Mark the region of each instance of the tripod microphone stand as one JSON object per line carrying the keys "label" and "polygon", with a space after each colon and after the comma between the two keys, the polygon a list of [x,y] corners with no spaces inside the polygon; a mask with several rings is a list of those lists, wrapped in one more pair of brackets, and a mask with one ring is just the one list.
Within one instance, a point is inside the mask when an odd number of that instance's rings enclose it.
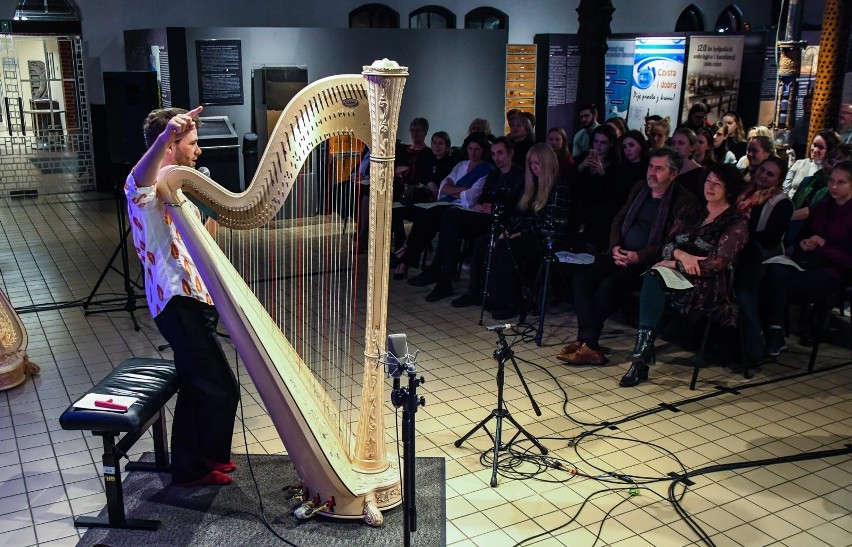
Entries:
{"label": "tripod microphone stand", "polygon": [[[95,285],[82,306],[86,316],[117,311],[125,311],[129,313],[135,330],[139,332],[140,328],[134,311],[138,308],[136,301],[145,295],[137,295],[134,288],[144,290],[143,286],[136,281],[131,280],[129,261],[129,252],[127,238],[130,234],[131,230],[126,220],[124,202],[120,193],[122,191],[120,187],[114,187],[114,196],[118,223],[119,243],[100,275]],[[124,284],[125,296],[94,301],[95,296],[110,270],[122,275]],[[90,305],[100,306],[118,302],[124,302],[123,306],[94,310],[89,310]],[[120,253],[121,257],[121,269],[116,268],[113,264]]]}
{"label": "tripod microphone stand", "polygon": [[[504,329],[513,327],[511,324],[488,326],[487,330],[497,332],[498,338],[498,347],[494,352],[494,357],[498,364],[496,379],[498,394],[497,407],[484,419],[462,437],[454,443],[456,447],[460,446],[479,429],[483,429],[494,442],[491,484],[492,488],[497,486],[498,458],[500,450],[507,450],[521,434],[523,435],[539,449],[544,456],[549,451],[530,433],[519,424],[511,415],[509,410],[505,407],[503,395],[505,370],[505,364],[507,360],[511,361],[537,416],[542,416],[541,411],[527,385],[514,357],[514,353],[507,341],[504,333]],[[501,443],[503,419],[508,421],[518,430],[506,445]],[[485,426],[490,420],[496,418],[496,428],[493,436]]]}
{"label": "tripod microphone stand", "polygon": [[491,224],[487,255],[485,261],[485,266],[481,296],[481,304],[480,315],[478,324],[483,326],[483,320],[486,304],[491,295],[489,287],[493,252],[497,241],[498,234],[501,230],[502,224],[503,207],[502,203],[492,202],[491,217]]}
{"label": "tripod microphone stand", "polygon": [[[524,310],[520,316],[519,323],[524,323],[530,310],[537,304],[538,306],[538,321],[534,340],[537,346],[541,347],[543,335],[547,300],[551,277],[551,270],[553,262],[557,260],[554,249],[555,245],[555,234],[553,230],[543,229],[542,234],[544,239],[543,244],[543,251],[542,263],[536,277],[536,281],[524,307]],[[534,301],[534,295],[538,295],[538,301]]]}

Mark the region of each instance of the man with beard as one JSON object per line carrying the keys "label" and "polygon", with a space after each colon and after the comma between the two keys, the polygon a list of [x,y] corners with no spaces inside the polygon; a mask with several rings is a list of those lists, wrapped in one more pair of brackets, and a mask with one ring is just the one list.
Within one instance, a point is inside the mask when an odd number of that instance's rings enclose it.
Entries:
{"label": "man with beard", "polygon": [[605,320],[617,310],[624,294],[639,287],[642,273],[659,260],[661,246],[679,212],[685,207],[696,202],[696,197],[673,182],[680,169],[681,159],[677,153],[668,148],[651,150],[646,180],[640,180],[634,186],[626,202],[611,224],[610,251],[598,256],[593,264],[579,267],[573,277],[574,304],[578,322],[578,339],[564,348],[556,359],[570,365],[604,365],[607,361],[598,343]]}
{"label": "man with beard", "polygon": [[597,120],[597,108],[593,103],[580,108],[579,113],[579,118],[581,129],[574,134],[573,141],[572,155],[576,158],[582,154],[588,152],[591,146],[591,136],[594,129],[600,125]]}
{"label": "man with beard", "polygon": [[[170,218],[169,207],[158,197],[157,176],[160,168],[172,165],[194,167],[200,153],[197,130],[200,106],[191,111],[177,108],[158,109],[148,115],[143,128],[148,149],[131,171],[124,187],[135,249],[143,265],[147,300],[156,325],[173,350],[180,386],[173,419],[171,443],[171,460],[173,483],[182,486],[231,484],[232,480],[227,474],[235,470],[234,462],[230,459],[231,443],[240,389],[219,342],[216,331],[218,316],[209,293],[194,263]],[[201,222],[200,211],[189,200],[180,205],[188,209]]]}

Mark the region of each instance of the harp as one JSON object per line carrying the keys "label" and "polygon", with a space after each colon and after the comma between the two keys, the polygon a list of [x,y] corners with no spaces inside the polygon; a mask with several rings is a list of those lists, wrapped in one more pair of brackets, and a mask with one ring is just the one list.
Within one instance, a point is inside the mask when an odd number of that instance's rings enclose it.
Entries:
{"label": "harp", "polygon": [[[302,489],[324,515],[346,518],[362,518],[375,526],[382,522],[381,511],[401,503],[399,461],[387,456],[383,415],[385,385],[381,363],[386,331],[392,176],[398,115],[407,69],[385,59],[365,68],[362,75],[331,76],[307,86],[295,96],[280,117],[254,177],[244,192],[235,195],[196,171],[183,167],[165,167],[158,174],[158,191],[206,285],[227,330],[302,481]],[[275,216],[299,182],[299,173],[314,149],[328,138],[349,135],[370,146],[370,195],[363,356],[359,355],[361,383],[358,406],[339,410],[339,379],[355,372],[325,372],[325,359],[349,342],[335,342],[336,331],[320,325],[332,308],[348,306],[347,297],[329,297],[324,289],[315,290],[317,285],[330,286],[329,278],[355,276],[350,269],[327,268],[312,272],[280,271],[289,267],[269,258],[275,248],[283,247],[289,257],[339,254],[333,245],[310,250],[300,243],[288,246],[269,227],[283,225]],[[230,234],[230,242],[254,240],[270,246],[252,254],[249,266],[235,267],[212,236],[181,206],[189,196]],[[300,288],[284,295],[279,284],[282,278],[296,281]],[[309,229],[305,221],[284,223],[287,232]],[[284,333],[296,335],[305,330],[313,332],[307,342],[290,340]],[[320,353],[320,373],[307,363],[315,353]],[[312,310],[296,312],[301,300]],[[264,282],[243,279],[247,272]],[[241,242],[237,252],[246,253]],[[341,413],[354,417],[348,421]]]}
{"label": "harp", "polygon": [[39,367],[30,361],[26,352],[28,338],[26,330],[22,322],[4,293],[0,290],[0,391],[7,390],[22,384],[27,376],[35,375],[40,371]]}

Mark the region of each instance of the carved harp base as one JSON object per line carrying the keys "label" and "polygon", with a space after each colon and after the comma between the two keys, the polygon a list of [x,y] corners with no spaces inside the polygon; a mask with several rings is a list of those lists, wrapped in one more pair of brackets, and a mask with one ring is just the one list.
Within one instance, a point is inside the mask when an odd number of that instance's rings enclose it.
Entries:
{"label": "carved harp base", "polygon": [[[389,468],[381,473],[359,474],[359,485],[366,493],[357,497],[345,499],[339,499],[335,497],[336,506],[330,511],[318,511],[318,513],[326,517],[346,519],[356,519],[363,518],[366,524],[373,526],[381,526],[383,522],[382,511],[390,509],[402,504],[399,461],[391,459]],[[323,498],[322,491],[319,496]]]}
{"label": "carved harp base", "polygon": [[0,391],[11,389],[23,383],[27,376],[31,376],[39,372],[39,367],[30,362],[27,356],[18,352],[6,355],[0,355]]}

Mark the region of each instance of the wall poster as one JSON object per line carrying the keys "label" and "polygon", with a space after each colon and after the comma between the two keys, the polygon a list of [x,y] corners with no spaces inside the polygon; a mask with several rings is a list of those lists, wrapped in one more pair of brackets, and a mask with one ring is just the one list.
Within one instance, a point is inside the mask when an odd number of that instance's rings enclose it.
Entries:
{"label": "wall poster", "polygon": [[644,129],[644,120],[647,115],[654,114],[669,119],[671,125],[675,126],[679,117],[685,55],[685,37],[652,37],[650,38],[636,38],[635,45],[634,64],[632,74],[632,85],[627,123],[630,129]]}
{"label": "wall poster", "polygon": [[607,40],[608,49],[605,58],[605,111],[604,120],[615,116],[627,118],[630,99],[635,48],[635,40],[631,39]]}
{"label": "wall poster", "polygon": [[196,40],[196,52],[198,72],[199,99],[200,105],[240,105],[244,104],[241,47],[241,40]]}
{"label": "wall poster", "polygon": [[737,99],[739,90],[744,41],[744,36],[689,36],[689,52],[687,58],[685,96],[680,118],[681,123],[685,121],[689,110],[695,103],[702,103],[709,108],[707,119],[712,122],[719,121],[726,111],[737,111]]}

